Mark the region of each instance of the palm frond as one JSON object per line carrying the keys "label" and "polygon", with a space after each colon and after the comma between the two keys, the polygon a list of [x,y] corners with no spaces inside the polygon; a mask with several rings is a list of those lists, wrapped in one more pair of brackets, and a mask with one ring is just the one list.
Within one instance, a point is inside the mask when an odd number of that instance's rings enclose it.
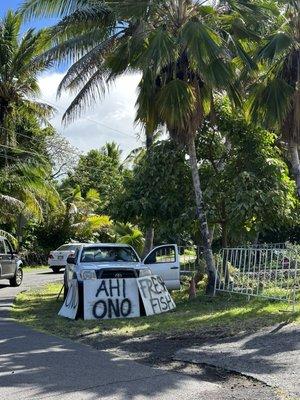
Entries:
{"label": "palm frond", "polygon": [[141,61],[146,68],[152,68],[155,73],[159,72],[164,66],[174,61],[175,57],[175,50],[174,41],[172,37],[165,29],[161,28],[150,34],[148,38],[147,37],[148,44],[145,52],[143,52],[143,57]]}
{"label": "palm frond", "polygon": [[8,208],[9,209],[17,210],[19,211],[23,209],[24,207],[24,203],[20,200],[12,196],[8,195],[0,194],[1,206],[4,206]]}
{"label": "palm frond", "polygon": [[133,226],[130,224],[115,223],[112,227],[112,232],[116,235],[116,239],[117,243],[127,244],[130,245],[136,249],[139,254],[142,252],[144,244],[144,238],[142,233],[138,228]]}
{"label": "palm frond", "polygon": [[72,122],[76,118],[80,117],[87,107],[93,106],[98,99],[101,99],[107,90],[107,72],[105,71],[97,70],[91,77],[88,81],[80,90],[64,114],[62,119],[65,124]]}
{"label": "palm frond", "polygon": [[25,206],[24,211],[27,215],[32,216],[34,216],[38,221],[42,221],[43,217],[43,211],[41,205],[38,201],[34,194],[30,191],[25,189],[23,194],[24,200],[24,204]]}
{"label": "palm frond", "polygon": [[267,60],[271,62],[273,61],[284,52],[288,51],[290,49],[294,42],[293,38],[291,36],[284,32],[278,32],[270,37],[264,47],[259,50],[257,56],[256,54],[256,59],[259,60]]}
{"label": "palm frond", "polygon": [[282,79],[276,76],[272,78],[256,84],[251,88],[252,95],[250,96],[247,108],[249,113],[253,119],[259,121],[261,118],[269,127],[281,125],[284,121],[292,105],[292,101],[294,90],[294,88],[288,84]]}
{"label": "palm frond", "polygon": [[93,3],[93,1],[83,0],[31,0],[23,2],[20,8],[20,12],[27,19],[35,17],[52,17],[56,16],[63,17],[71,13],[76,11],[79,7],[83,7],[88,3]]}
{"label": "palm frond", "polygon": [[104,58],[105,52],[112,47],[115,40],[123,32],[119,32],[112,36],[101,42],[97,45],[90,51],[89,51],[71,66],[62,80],[59,85],[57,93],[59,97],[63,90],[73,90],[77,89],[80,82],[85,84],[97,67],[99,68]]}
{"label": "palm frond", "polygon": [[174,129],[186,129],[189,125],[189,121],[194,113],[196,108],[196,94],[193,86],[179,79],[174,79],[162,88],[159,93],[157,100],[159,111],[162,118],[166,121],[169,128]]}
{"label": "palm frond", "polygon": [[184,25],[182,31],[182,39],[185,44],[187,48],[187,51],[190,56],[200,67],[204,67],[222,55],[221,38],[211,28],[200,22],[190,21]]}
{"label": "palm frond", "polygon": [[48,104],[42,102],[31,100],[23,100],[20,106],[20,112],[22,109],[26,112],[30,114],[32,113],[33,114],[37,117],[40,122],[46,125],[50,125],[48,119],[52,117],[55,113],[57,110],[52,106]]}
{"label": "palm frond", "polygon": [[18,242],[17,238],[10,233],[4,230],[0,229],[0,236],[2,236],[8,239],[14,246],[16,248],[18,244]]}

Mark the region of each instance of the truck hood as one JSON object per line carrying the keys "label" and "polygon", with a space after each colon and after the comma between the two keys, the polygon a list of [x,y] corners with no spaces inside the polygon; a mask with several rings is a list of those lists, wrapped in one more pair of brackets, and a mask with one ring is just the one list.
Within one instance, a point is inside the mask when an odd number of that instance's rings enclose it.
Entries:
{"label": "truck hood", "polygon": [[111,269],[129,268],[132,269],[141,269],[146,268],[143,263],[137,262],[103,262],[101,263],[83,263],[79,264],[78,268],[81,270],[86,269],[99,270],[108,268]]}

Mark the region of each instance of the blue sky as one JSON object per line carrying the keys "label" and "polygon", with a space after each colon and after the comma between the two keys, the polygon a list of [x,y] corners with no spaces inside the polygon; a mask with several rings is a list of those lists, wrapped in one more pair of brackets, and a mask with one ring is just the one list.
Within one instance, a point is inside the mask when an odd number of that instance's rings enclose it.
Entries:
{"label": "blue sky", "polygon": [[[22,0],[0,0],[0,16],[3,17],[9,9],[17,10],[19,7],[23,2]],[[30,27],[34,27],[38,29],[47,26],[54,24],[57,20],[54,18],[50,18],[52,19],[42,19],[30,21],[25,23],[23,27],[24,32],[25,31]]]}
{"label": "blue sky", "polygon": [[[59,68],[48,71],[41,76],[39,81],[41,90],[41,95],[40,100],[55,106],[58,112],[51,122],[58,132],[67,138],[73,146],[77,147],[81,151],[85,152],[93,148],[99,148],[108,141],[116,141],[124,152],[124,156],[133,149],[141,145],[137,137],[139,129],[134,126],[135,112],[136,90],[140,76],[131,74],[120,78],[111,89],[105,99],[87,110],[83,118],[66,127],[61,126],[61,118],[63,113],[71,102],[73,97],[67,93],[59,99],[56,98],[56,90],[65,72],[63,67]],[[26,22],[22,28],[23,32],[32,27],[38,29],[55,24],[58,20],[54,19],[41,19]],[[17,10],[24,0],[0,0],[0,19],[10,9]]]}

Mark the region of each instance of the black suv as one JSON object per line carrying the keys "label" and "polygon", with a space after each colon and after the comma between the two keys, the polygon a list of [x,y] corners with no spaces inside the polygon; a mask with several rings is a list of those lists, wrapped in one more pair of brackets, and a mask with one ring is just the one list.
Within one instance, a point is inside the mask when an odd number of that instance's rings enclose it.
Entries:
{"label": "black suv", "polygon": [[23,278],[22,262],[18,255],[14,251],[12,246],[8,240],[4,237],[0,237],[0,279],[9,279],[10,285],[16,287],[21,285]]}

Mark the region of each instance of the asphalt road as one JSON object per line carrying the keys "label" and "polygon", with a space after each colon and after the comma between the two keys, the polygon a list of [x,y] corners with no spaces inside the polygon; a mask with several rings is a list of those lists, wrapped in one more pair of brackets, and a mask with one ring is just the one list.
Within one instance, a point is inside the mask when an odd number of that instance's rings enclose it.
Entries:
{"label": "asphalt road", "polygon": [[73,400],[80,399],[109,399],[113,400],[144,399],[178,399],[193,400],[197,399],[216,400],[222,399],[222,391],[219,385],[215,383],[195,378],[179,373],[173,373],[137,363],[129,359],[104,351],[100,351],[84,345],[38,332],[12,321],[9,317],[9,309],[15,296],[19,291],[58,279],[62,279],[62,275],[55,275],[50,273],[41,272],[26,274],[23,285],[19,288],[10,288],[4,280],[0,282],[0,400],[47,399]]}

